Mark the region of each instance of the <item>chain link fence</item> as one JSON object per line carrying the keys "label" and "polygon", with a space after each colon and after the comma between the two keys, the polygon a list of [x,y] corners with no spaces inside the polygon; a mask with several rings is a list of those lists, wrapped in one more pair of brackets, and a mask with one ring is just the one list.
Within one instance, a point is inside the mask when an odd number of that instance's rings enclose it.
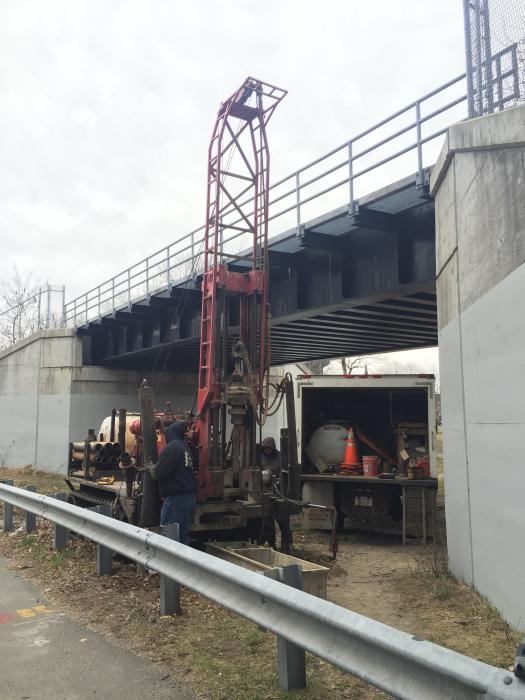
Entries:
{"label": "chain link fence", "polygon": [[501,110],[525,102],[525,0],[463,0],[464,10],[469,117],[475,117]]}

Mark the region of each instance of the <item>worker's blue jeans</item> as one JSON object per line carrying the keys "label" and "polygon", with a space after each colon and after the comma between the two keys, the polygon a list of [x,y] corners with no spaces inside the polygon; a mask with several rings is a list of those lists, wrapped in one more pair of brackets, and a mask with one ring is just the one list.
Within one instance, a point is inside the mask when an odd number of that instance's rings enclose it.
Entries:
{"label": "worker's blue jeans", "polygon": [[189,532],[191,521],[191,515],[196,505],[196,496],[193,494],[180,494],[182,495],[168,496],[163,499],[160,524],[165,525],[175,523],[179,524],[179,541],[184,544],[189,545]]}

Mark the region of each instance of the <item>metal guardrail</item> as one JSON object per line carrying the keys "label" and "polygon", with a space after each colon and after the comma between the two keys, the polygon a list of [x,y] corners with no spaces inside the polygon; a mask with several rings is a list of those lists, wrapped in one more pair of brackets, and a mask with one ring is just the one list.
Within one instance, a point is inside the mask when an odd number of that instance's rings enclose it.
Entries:
{"label": "metal guardrail", "polygon": [[[439,152],[438,138],[445,135],[451,123],[467,118],[467,94],[466,75],[462,74],[416,100],[320,157],[271,185],[269,196],[269,236],[293,229],[300,237],[302,224],[322,211],[348,204],[350,214],[355,213],[360,197],[393,180],[416,173],[416,185],[423,188],[427,183],[429,166],[433,164]],[[134,300],[169,289],[172,285],[194,277],[200,272],[204,233],[204,225],[180,237],[170,244],[65,304],[63,311],[64,322],[76,327],[126,307],[130,308]],[[498,110],[507,107],[508,84],[512,84],[512,100],[520,99],[520,86],[523,79],[514,44],[493,56],[494,68],[491,85],[497,98]],[[221,248],[225,260],[239,259],[245,234],[235,231],[243,217],[239,215],[250,202],[246,200],[232,206],[226,215]],[[512,57],[510,64],[502,67],[502,58],[508,55]],[[318,211],[311,209],[314,203]]]}
{"label": "metal guardrail", "polygon": [[274,633],[282,640],[329,662],[396,697],[415,700],[436,700],[445,698],[525,700],[525,683],[509,673],[403,632],[288,586],[186,546],[162,536],[52,498],[0,483],[0,500],[73,531],[158,573],[170,580],[189,588]]}
{"label": "metal guardrail", "polygon": [[[434,162],[436,153],[431,153],[427,148],[436,144],[436,139],[445,134],[450,123],[466,118],[466,84],[464,74],[449,81],[369,128],[317,159],[271,185],[269,207],[270,235],[295,228],[298,235],[313,203],[320,205],[322,199],[324,210],[343,204],[349,205],[349,213],[354,213],[361,191],[368,186],[368,192],[377,189],[379,173],[392,163],[392,180],[416,172],[417,184],[424,187],[427,174],[424,168]],[[200,227],[179,238],[175,241],[69,302],[64,305],[64,316],[66,323],[78,326],[122,308],[131,307],[133,300],[171,288],[172,283],[193,277],[199,272],[204,236],[204,227]],[[242,219],[233,204],[224,224],[222,251],[225,259],[236,259],[243,247],[243,234],[235,231],[235,227]],[[240,205],[241,209],[248,204],[247,200]]]}

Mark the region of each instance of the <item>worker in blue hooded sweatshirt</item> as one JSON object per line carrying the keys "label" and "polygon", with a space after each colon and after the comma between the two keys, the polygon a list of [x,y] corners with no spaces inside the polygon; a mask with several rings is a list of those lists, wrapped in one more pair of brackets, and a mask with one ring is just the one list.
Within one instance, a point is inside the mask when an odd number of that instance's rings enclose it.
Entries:
{"label": "worker in blue hooded sweatshirt", "polygon": [[194,473],[192,456],[184,440],[184,435],[186,426],[184,421],[177,421],[170,425],[165,432],[167,445],[161,452],[155,465],[147,465],[148,471],[153,478],[159,482],[159,492],[163,500],[160,523],[164,525],[175,523],[179,523],[179,538],[181,543],[188,545],[191,520],[191,515],[196,505],[197,481]]}

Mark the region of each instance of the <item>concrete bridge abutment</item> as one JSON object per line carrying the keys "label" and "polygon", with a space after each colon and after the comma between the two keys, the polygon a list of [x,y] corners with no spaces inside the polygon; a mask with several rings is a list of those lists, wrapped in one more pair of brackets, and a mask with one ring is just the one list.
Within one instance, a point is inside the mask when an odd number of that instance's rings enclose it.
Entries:
{"label": "concrete bridge abutment", "polygon": [[0,353],[0,466],[22,466],[30,464],[39,469],[65,473],[67,468],[68,445],[71,440],[85,439],[88,428],[98,429],[104,417],[110,414],[112,408],[125,408],[130,411],[138,411],[138,386],[145,377],[154,389],[157,409],[163,410],[166,400],[171,400],[173,408],[191,409],[196,391],[196,375],[188,373],[138,371],[86,365],[82,365],[82,341],[71,328],[39,332]]}
{"label": "concrete bridge abutment", "polygon": [[455,575],[478,588],[517,628],[525,629],[525,560],[520,543],[525,524],[525,483],[524,452],[525,420],[524,382],[525,370],[525,190],[525,106],[454,125],[449,130],[447,139],[431,177],[436,210],[437,284],[440,364],[443,425],[447,535],[450,567]]}

